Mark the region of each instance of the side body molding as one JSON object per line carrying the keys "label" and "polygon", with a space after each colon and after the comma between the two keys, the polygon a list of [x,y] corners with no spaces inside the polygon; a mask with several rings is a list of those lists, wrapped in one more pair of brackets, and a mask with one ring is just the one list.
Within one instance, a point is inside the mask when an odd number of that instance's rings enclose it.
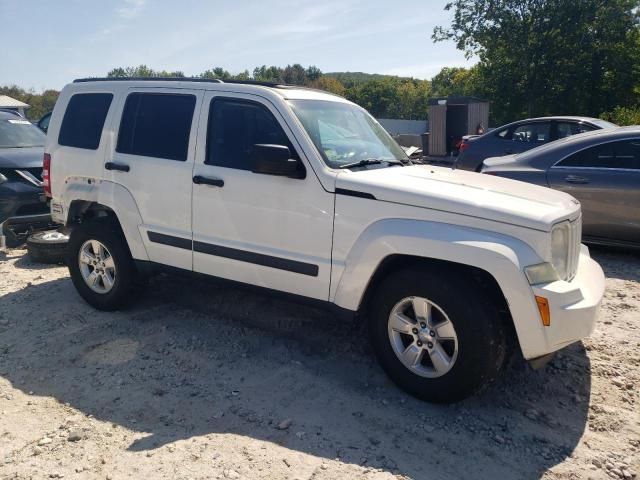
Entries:
{"label": "side body molding", "polygon": [[[507,301],[519,340],[527,339],[519,342],[526,357],[533,355],[538,347],[542,348],[546,343],[539,319],[533,317],[537,312],[534,295],[522,271],[524,266],[541,262],[539,256],[525,243],[515,238],[500,233],[436,222],[405,219],[385,219],[371,224],[358,238],[350,250],[343,264],[338,263],[334,268],[342,269],[342,274],[332,283],[331,300],[339,306],[354,311],[358,309],[369,282],[378,267],[387,256],[401,254],[448,261],[473,266],[486,271],[494,277]],[[461,300],[465,296],[461,290]]]}
{"label": "side body molding", "polygon": [[[108,181],[93,181],[89,183],[86,178],[81,181],[69,181],[62,198],[73,199],[74,203],[78,201],[83,201],[100,204],[113,210],[117,217],[127,240],[133,258],[139,260],[149,260],[142,237],[138,228],[143,222],[136,203],[130,192],[124,186]],[[72,211],[72,205],[65,202],[64,209],[66,213],[66,224],[72,220],[69,216]]]}

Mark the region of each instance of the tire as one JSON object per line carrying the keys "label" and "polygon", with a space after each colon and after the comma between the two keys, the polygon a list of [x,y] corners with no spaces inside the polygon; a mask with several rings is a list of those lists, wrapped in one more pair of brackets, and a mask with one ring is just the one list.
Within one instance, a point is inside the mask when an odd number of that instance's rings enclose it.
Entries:
{"label": "tire", "polygon": [[[72,281],[78,292],[86,302],[98,310],[111,311],[120,309],[129,304],[136,289],[137,279],[137,272],[125,238],[117,222],[108,218],[91,220],[75,226],[70,235],[68,250],[67,263]],[[96,263],[98,258],[103,258],[103,262],[93,265],[81,262],[80,258],[90,259],[92,254]],[[86,246],[88,255],[83,255],[83,250]],[[87,271],[89,280],[84,280]],[[95,277],[101,277],[95,282]],[[92,283],[93,287],[89,286],[88,282]],[[91,278],[91,272],[95,273]]]}
{"label": "tire", "polygon": [[[368,309],[370,338],[379,363],[394,383],[417,398],[435,403],[453,403],[467,398],[494,380],[503,366],[507,351],[507,330],[500,316],[498,307],[488,300],[476,283],[468,279],[468,273],[455,275],[443,269],[409,268],[393,272],[380,283],[374,293]],[[423,299],[431,308],[430,324],[423,329],[416,317],[414,303],[424,312]],[[405,362],[412,361],[412,368],[406,367],[399,355],[405,355]],[[391,313],[402,313],[395,322],[390,321]],[[410,326],[409,335],[397,332]],[[413,357],[421,348],[423,353]],[[444,337],[455,338],[448,341]]]}
{"label": "tire", "polygon": [[69,237],[63,233],[55,231],[46,231],[34,233],[28,237],[26,243],[28,254],[32,261],[39,263],[50,264],[61,264],[65,262]]}

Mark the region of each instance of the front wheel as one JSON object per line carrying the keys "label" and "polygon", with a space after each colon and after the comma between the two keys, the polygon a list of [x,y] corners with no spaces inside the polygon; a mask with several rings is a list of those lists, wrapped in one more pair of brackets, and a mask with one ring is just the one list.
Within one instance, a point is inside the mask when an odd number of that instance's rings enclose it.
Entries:
{"label": "front wheel", "polygon": [[507,347],[506,332],[497,307],[490,302],[474,282],[466,280],[464,275],[457,276],[441,271],[435,272],[424,269],[412,268],[394,272],[379,285],[369,307],[369,327],[372,343],[380,364],[393,381],[404,390],[421,399],[437,403],[452,403],[470,396],[496,377],[504,362]]}
{"label": "front wheel", "polygon": [[91,305],[96,309],[110,311],[124,307],[130,300],[136,284],[136,270],[126,241],[117,223],[109,219],[96,219],[78,225],[73,229],[69,239],[67,263],[73,283],[80,295]]}

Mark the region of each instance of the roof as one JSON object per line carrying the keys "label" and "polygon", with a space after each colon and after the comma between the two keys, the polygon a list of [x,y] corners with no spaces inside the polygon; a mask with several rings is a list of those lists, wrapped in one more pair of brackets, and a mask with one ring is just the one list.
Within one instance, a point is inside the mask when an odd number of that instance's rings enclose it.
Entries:
{"label": "roof", "polygon": [[0,95],[0,108],[29,108],[30,105],[5,95]]}
{"label": "roof", "polygon": [[182,77],[108,77],[106,78],[85,78],[77,79],[71,84],[67,85],[64,89],[71,88],[75,91],[80,90],[100,88],[112,89],[114,84],[124,84],[129,87],[152,83],[159,87],[186,88],[197,88],[201,89],[255,93],[257,88],[264,93],[269,92],[285,99],[311,99],[330,100],[350,103],[343,97],[323,90],[319,90],[303,86],[268,82],[246,80],[228,80]]}
{"label": "roof", "polygon": [[555,158],[559,158],[584,148],[606,142],[640,137],[640,126],[631,126],[601,129],[574,135],[557,140],[524,152],[517,155],[518,158],[539,158],[546,157],[550,155]]}

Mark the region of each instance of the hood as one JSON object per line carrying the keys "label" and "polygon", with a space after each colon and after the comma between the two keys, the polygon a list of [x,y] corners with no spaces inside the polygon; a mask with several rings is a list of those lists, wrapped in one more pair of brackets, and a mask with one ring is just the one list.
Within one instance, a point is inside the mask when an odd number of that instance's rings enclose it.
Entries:
{"label": "hood", "polygon": [[580,207],[579,202],[569,195],[555,190],[526,183],[484,174],[427,165],[415,165],[407,167],[397,167],[341,172],[336,179],[336,188],[348,189],[372,194],[379,200],[432,209],[496,221],[544,231],[549,231],[554,223],[567,219],[574,219],[579,215]]}
{"label": "hood", "polygon": [[28,147],[24,148],[0,148],[0,168],[20,169],[23,168],[42,168],[43,161],[44,147]]}

